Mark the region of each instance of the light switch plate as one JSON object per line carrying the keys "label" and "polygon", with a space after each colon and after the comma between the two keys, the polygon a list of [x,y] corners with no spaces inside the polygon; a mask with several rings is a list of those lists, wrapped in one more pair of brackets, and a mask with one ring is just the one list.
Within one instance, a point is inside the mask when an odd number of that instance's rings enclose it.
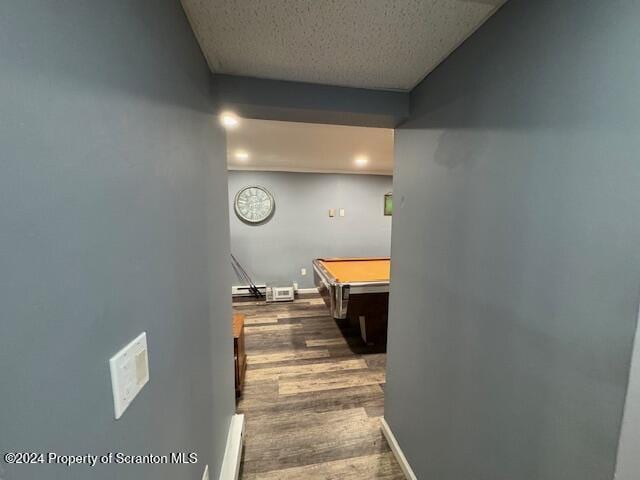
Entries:
{"label": "light switch plate", "polygon": [[339,216],[341,217],[345,217],[345,210],[344,208],[340,208],[339,211]]}
{"label": "light switch plate", "polygon": [[306,268],[301,268],[301,274],[302,276],[306,276],[307,272]]}
{"label": "light switch plate", "polygon": [[146,384],[149,380],[148,354],[146,332],[144,332],[117,353],[109,360],[114,404],[114,412],[116,420],[120,418],[133,400]]}

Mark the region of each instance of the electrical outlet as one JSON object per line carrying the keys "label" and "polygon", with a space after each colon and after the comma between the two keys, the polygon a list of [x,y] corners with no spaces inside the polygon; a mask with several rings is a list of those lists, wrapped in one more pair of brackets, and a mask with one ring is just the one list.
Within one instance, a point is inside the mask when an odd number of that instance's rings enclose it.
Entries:
{"label": "electrical outlet", "polygon": [[302,276],[306,276],[307,272],[306,268],[301,268],[300,272]]}
{"label": "electrical outlet", "polygon": [[298,289],[298,284],[299,283],[295,282],[293,284],[294,291],[297,291]]}
{"label": "electrical outlet", "polygon": [[335,217],[335,209],[329,209],[328,214],[330,218]]}
{"label": "electrical outlet", "polygon": [[202,478],[202,480],[209,480],[209,468],[207,464],[205,467],[205,469]]}

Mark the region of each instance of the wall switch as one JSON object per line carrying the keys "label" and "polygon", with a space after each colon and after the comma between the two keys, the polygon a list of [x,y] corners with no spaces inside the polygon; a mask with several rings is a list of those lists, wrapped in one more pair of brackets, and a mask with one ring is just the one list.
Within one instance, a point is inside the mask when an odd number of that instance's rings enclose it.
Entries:
{"label": "wall switch", "polygon": [[120,418],[136,396],[149,381],[148,354],[146,332],[144,332],[117,353],[109,360],[114,404],[114,412],[116,420]]}
{"label": "wall switch", "polygon": [[294,291],[297,291],[298,289],[298,284],[299,283],[295,282],[293,284]]}
{"label": "wall switch", "polygon": [[345,210],[344,208],[340,208],[339,211],[339,216],[341,217],[345,217]]}
{"label": "wall switch", "polygon": [[202,478],[202,480],[209,480],[209,468],[207,464],[205,467],[205,469]]}
{"label": "wall switch", "polygon": [[329,217],[335,217],[335,209],[329,209],[328,213],[329,215]]}
{"label": "wall switch", "polygon": [[307,272],[306,268],[301,268],[300,272],[302,276],[306,276]]}

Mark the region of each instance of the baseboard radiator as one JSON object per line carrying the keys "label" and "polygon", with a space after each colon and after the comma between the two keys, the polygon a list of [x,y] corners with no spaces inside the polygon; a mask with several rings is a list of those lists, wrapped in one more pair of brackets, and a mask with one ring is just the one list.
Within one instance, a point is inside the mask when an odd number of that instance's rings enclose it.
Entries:
{"label": "baseboard radiator", "polygon": [[[247,296],[254,296],[249,285],[242,285],[238,286],[232,286],[232,296],[238,296],[236,297]],[[266,285],[262,284],[256,286],[260,292],[264,295],[266,292]]]}

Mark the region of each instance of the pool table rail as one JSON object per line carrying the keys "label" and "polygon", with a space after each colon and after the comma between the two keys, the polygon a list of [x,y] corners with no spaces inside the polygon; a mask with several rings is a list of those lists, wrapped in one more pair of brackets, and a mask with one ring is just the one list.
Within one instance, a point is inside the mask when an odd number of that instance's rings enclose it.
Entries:
{"label": "pool table rail", "polygon": [[313,260],[314,282],[322,298],[323,298],[333,317],[337,319],[346,319],[350,295],[366,294],[371,293],[389,293],[389,281],[342,282],[337,281],[333,274],[323,265],[322,261],[329,261],[334,259],[326,259],[321,258]]}

